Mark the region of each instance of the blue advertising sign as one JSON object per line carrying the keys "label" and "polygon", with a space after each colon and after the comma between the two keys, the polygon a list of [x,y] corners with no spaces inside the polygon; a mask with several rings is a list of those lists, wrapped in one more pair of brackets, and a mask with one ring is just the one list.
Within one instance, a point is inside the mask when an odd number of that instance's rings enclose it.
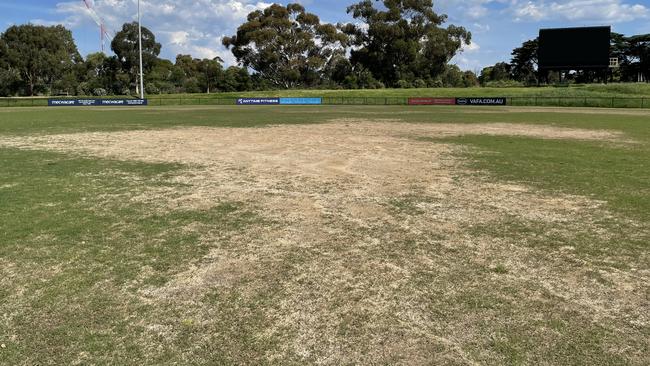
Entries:
{"label": "blue advertising sign", "polygon": [[117,106],[144,106],[148,105],[148,99],[48,99],[48,106]]}
{"label": "blue advertising sign", "polygon": [[77,106],[77,100],[61,100],[49,99],[48,102],[48,106]]}
{"label": "blue advertising sign", "polygon": [[321,105],[322,103],[322,98],[280,98],[280,104],[283,105]]}
{"label": "blue advertising sign", "polygon": [[456,98],[456,105],[474,105],[497,106],[505,106],[507,103],[507,98],[503,97],[493,97],[489,98],[479,97],[472,98]]}
{"label": "blue advertising sign", "polygon": [[123,106],[121,105],[130,106],[143,106],[148,105],[148,100],[144,99],[100,99],[100,105],[107,106]]}
{"label": "blue advertising sign", "polygon": [[237,101],[237,105],[276,105],[280,104],[280,99],[278,98],[238,98]]}

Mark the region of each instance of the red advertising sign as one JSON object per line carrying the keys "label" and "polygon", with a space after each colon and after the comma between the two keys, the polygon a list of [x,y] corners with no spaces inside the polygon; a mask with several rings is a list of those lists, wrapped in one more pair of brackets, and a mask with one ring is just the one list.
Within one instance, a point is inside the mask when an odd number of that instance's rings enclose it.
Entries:
{"label": "red advertising sign", "polygon": [[410,105],[455,105],[456,103],[456,99],[454,98],[409,98],[408,103]]}

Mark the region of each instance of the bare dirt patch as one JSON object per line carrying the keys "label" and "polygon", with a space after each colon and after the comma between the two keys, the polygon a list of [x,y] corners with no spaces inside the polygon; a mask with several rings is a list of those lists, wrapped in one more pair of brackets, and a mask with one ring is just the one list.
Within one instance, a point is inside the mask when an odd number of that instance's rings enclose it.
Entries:
{"label": "bare dirt patch", "polygon": [[[143,301],[175,308],[185,318],[198,322],[207,334],[220,332],[222,309],[202,298],[209,293],[239,293],[238,301],[253,302],[256,294],[269,290],[269,302],[256,306],[264,312],[264,322],[256,329],[255,339],[281,339],[280,346],[269,350],[264,358],[274,362],[290,356],[320,364],[364,363],[419,364],[434,360],[441,364],[505,361],[491,349],[485,332],[519,326],[538,314],[532,309],[540,304],[562,316],[576,315],[585,321],[575,326],[588,328],[592,322],[608,327],[613,338],[648,326],[648,269],[642,267],[633,274],[613,268],[599,267],[603,281],[595,283],[589,275],[595,266],[589,259],[580,258],[565,247],[539,249],[526,244],[534,237],[497,238],[493,233],[473,232],[472,227],[504,227],[513,219],[553,226],[553,236],[566,238],[568,244],[575,235],[586,234],[607,238],[610,234],[602,221],[615,220],[600,202],[577,196],[550,196],[521,185],[490,182],[467,170],[457,145],[416,140],[412,137],[439,137],[469,134],[512,135],[540,138],[618,141],[622,136],[615,132],[504,124],[406,124],[385,120],[374,123],[358,119],[347,119],[325,124],[247,129],[194,128],[108,133],[92,133],[0,139],[0,145],[71,152],[107,158],[187,164],[186,172],[171,179],[185,188],[154,188],[132,199],[153,204],[160,210],[207,209],[227,200],[248,203],[267,221],[227,238],[211,236],[209,228],[202,231],[204,241],[216,247],[207,257],[192,265],[164,286],[139,290]],[[163,329],[169,342],[173,343],[175,327],[152,317],[147,327],[155,333]],[[496,317],[493,306],[509,306],[511,317]],[[497,265],[504,265],[510,272],[498,277],[490,271]],[[537,337],[552,343],[553,339],[542,327]],[[630,355],[632,362],[641,362],[644,355]],[[492,322],[486,331],[481,324],[488,319]],[[209,343],[209,336],[196,341]]]}
{"label": "bare dirt patch", "polygon": [[[558,127],[545,125],[513,124],[507,123],[471,124],[462,124],[438,123],[433,125],[427,124],[407,124],[407,128],[401,128],[397,129],[393,126],[383,126],[385,131],[391,131],[402,130],[406,133],[412,133],[421,136],[436,138],[467,135],[519,136],[548,139],[564,139],[587,140],[617,142],[621,142],[623,134],[617,131],[597,130]],[[363,124],[369,121],[365,119],[339,119],[334,121],[346,124]],[[377,122],[399,122],[399,120],[383,120],[381,119]]]}

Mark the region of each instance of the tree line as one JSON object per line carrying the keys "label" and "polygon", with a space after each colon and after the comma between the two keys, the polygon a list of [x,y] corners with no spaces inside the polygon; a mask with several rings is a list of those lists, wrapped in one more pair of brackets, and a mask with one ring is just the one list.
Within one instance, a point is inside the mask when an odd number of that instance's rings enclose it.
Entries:
{"label": "tree line", "polygon": [[[225,67],[222,58],[196,58],[189,55],[178,55],[173,62],[159,57],[162,47],[151,30],[143,27],[143,62],[145,73],[145,89],[148,94],[226,92],[297,88],[377,88],[468,87],[482,85],[536,84],[539,79],[537,71],[537,40],[528,41],[512,51],[512,61],[498,63],[482,70],[479,77],[473,71],[462,71],[449,61],[471,43],[472,34],[463,27],[445,24],[448,16],[434,12],[432,0],[363,0],[348,7],[347,11],[354,19],[354,23],[326,24],[300,4],[272,5],[264,9],[251,12],[234,34],[221,40],[238,62],[238,66]],[[111,42],[112,56],[97,52],[81,57],[70,31],[61,25],[48,27],[30,24],[11,26],[0,35],[0,96],[31,95],[137,95],[139,66],[137,23],[126,23]],[[650,35],[629,37],[614,33],[612,44],[613,53],[622,63],[615,76],[619,81],[635,81],[640,71],[648,77]],[[576,80],[589,79],[589,74],[575,74]]]}
{"label": "tree line", "polygon": [[[434,13],[432,0],[363,0],[348,7],[347,11],[355,20],[355,24],[323,24],[317,15],[309,12],[300,4],[274,5],[251,13],[232,36],[224,38],[222,44],[232,52],[239,66],[224,67],[222,58],[201,59],[179,54],[173,62],[159,57],[162,48],[152,31],[143,26],[143,61],[145,72],[145,89],[148,94],[218,92],[296,88],[354,88],[472,86],[478,85],[478,77],[472,72],[464,72],[448,62],[471,42],[471,33],[461,26],[445,25],[448,16]],[[0,95],[137,95],[139,66],[137,23],[126,23],[111,42],[112,55],[93,53],[82,58],[69,30],[60,25],[51,27],[29,24],[11,26],[0,35]]]}
{"label": "tree line", "polygon": [[[481,85],[536,85],[540,82],[545,81],[545,76],[549,77],[548,82],[552,83],[561,81],[559,72],[552,72],[548,75],[542,75],[538,70],[538,58],[537,54],[539,45],[537,38],[532,40],[525,41],[521,46],[514,49],[511,54],[511,62],[500,62],[485,68],[481,72],[479,78]],[[610,44],[610,57],[618,59],[619,67],[612,70],[609,79],[615,82],[638,82],[640,74],[645,81],[650,80],[650,34],[630,36],[626,36],[618,33],[612,33]],[[598,77],[597,72],[587,70],[563,75],[562,79],[569,82],[582,83],[592,82]]]}
{"label": "tree line", "polygon": [[[0,37],[0,96],[31,95],[92,95],[96,96],[117,95],[137,95],[139,70],[138,33],[138,23],[126,23],[111,42],[112,56],[99,52],[81,58],[70,31],[61,26],[48,27],[29,24],[9,27]],[[177,55],[175,62],[157,57],[162,49],[151,30],[142,27],[143,64],[145,72],[145,91],[150,94],[187,92],[234,91],[252,90],[254,78],[246,68],[234,66],[224,69],[222,59],[196,59],[188,55]]]}

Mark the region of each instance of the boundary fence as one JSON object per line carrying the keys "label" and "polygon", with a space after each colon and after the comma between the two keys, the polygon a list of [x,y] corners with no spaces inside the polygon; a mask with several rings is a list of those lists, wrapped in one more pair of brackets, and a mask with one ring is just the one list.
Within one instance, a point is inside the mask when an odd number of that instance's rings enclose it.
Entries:
{"label": "boundary fence", "polygon": [[[630,108],[650,108],[650,97],[558,97],[536,96],[518,96],[516,97],[506,97],[508,106],[570,107]],[[219,97],[190,96],[185,95],[176,97],[162,96],[151,96],[147,98],[150,106],[202,105],[236,105],[238,98],[234,97],[223,98]],[[322,105],[408,105],[410,97],[322,97]],[[0,98],[0,107],[25,107],[48,106],[48,98]],[[437,97],[443,99],[449,97]]]}

